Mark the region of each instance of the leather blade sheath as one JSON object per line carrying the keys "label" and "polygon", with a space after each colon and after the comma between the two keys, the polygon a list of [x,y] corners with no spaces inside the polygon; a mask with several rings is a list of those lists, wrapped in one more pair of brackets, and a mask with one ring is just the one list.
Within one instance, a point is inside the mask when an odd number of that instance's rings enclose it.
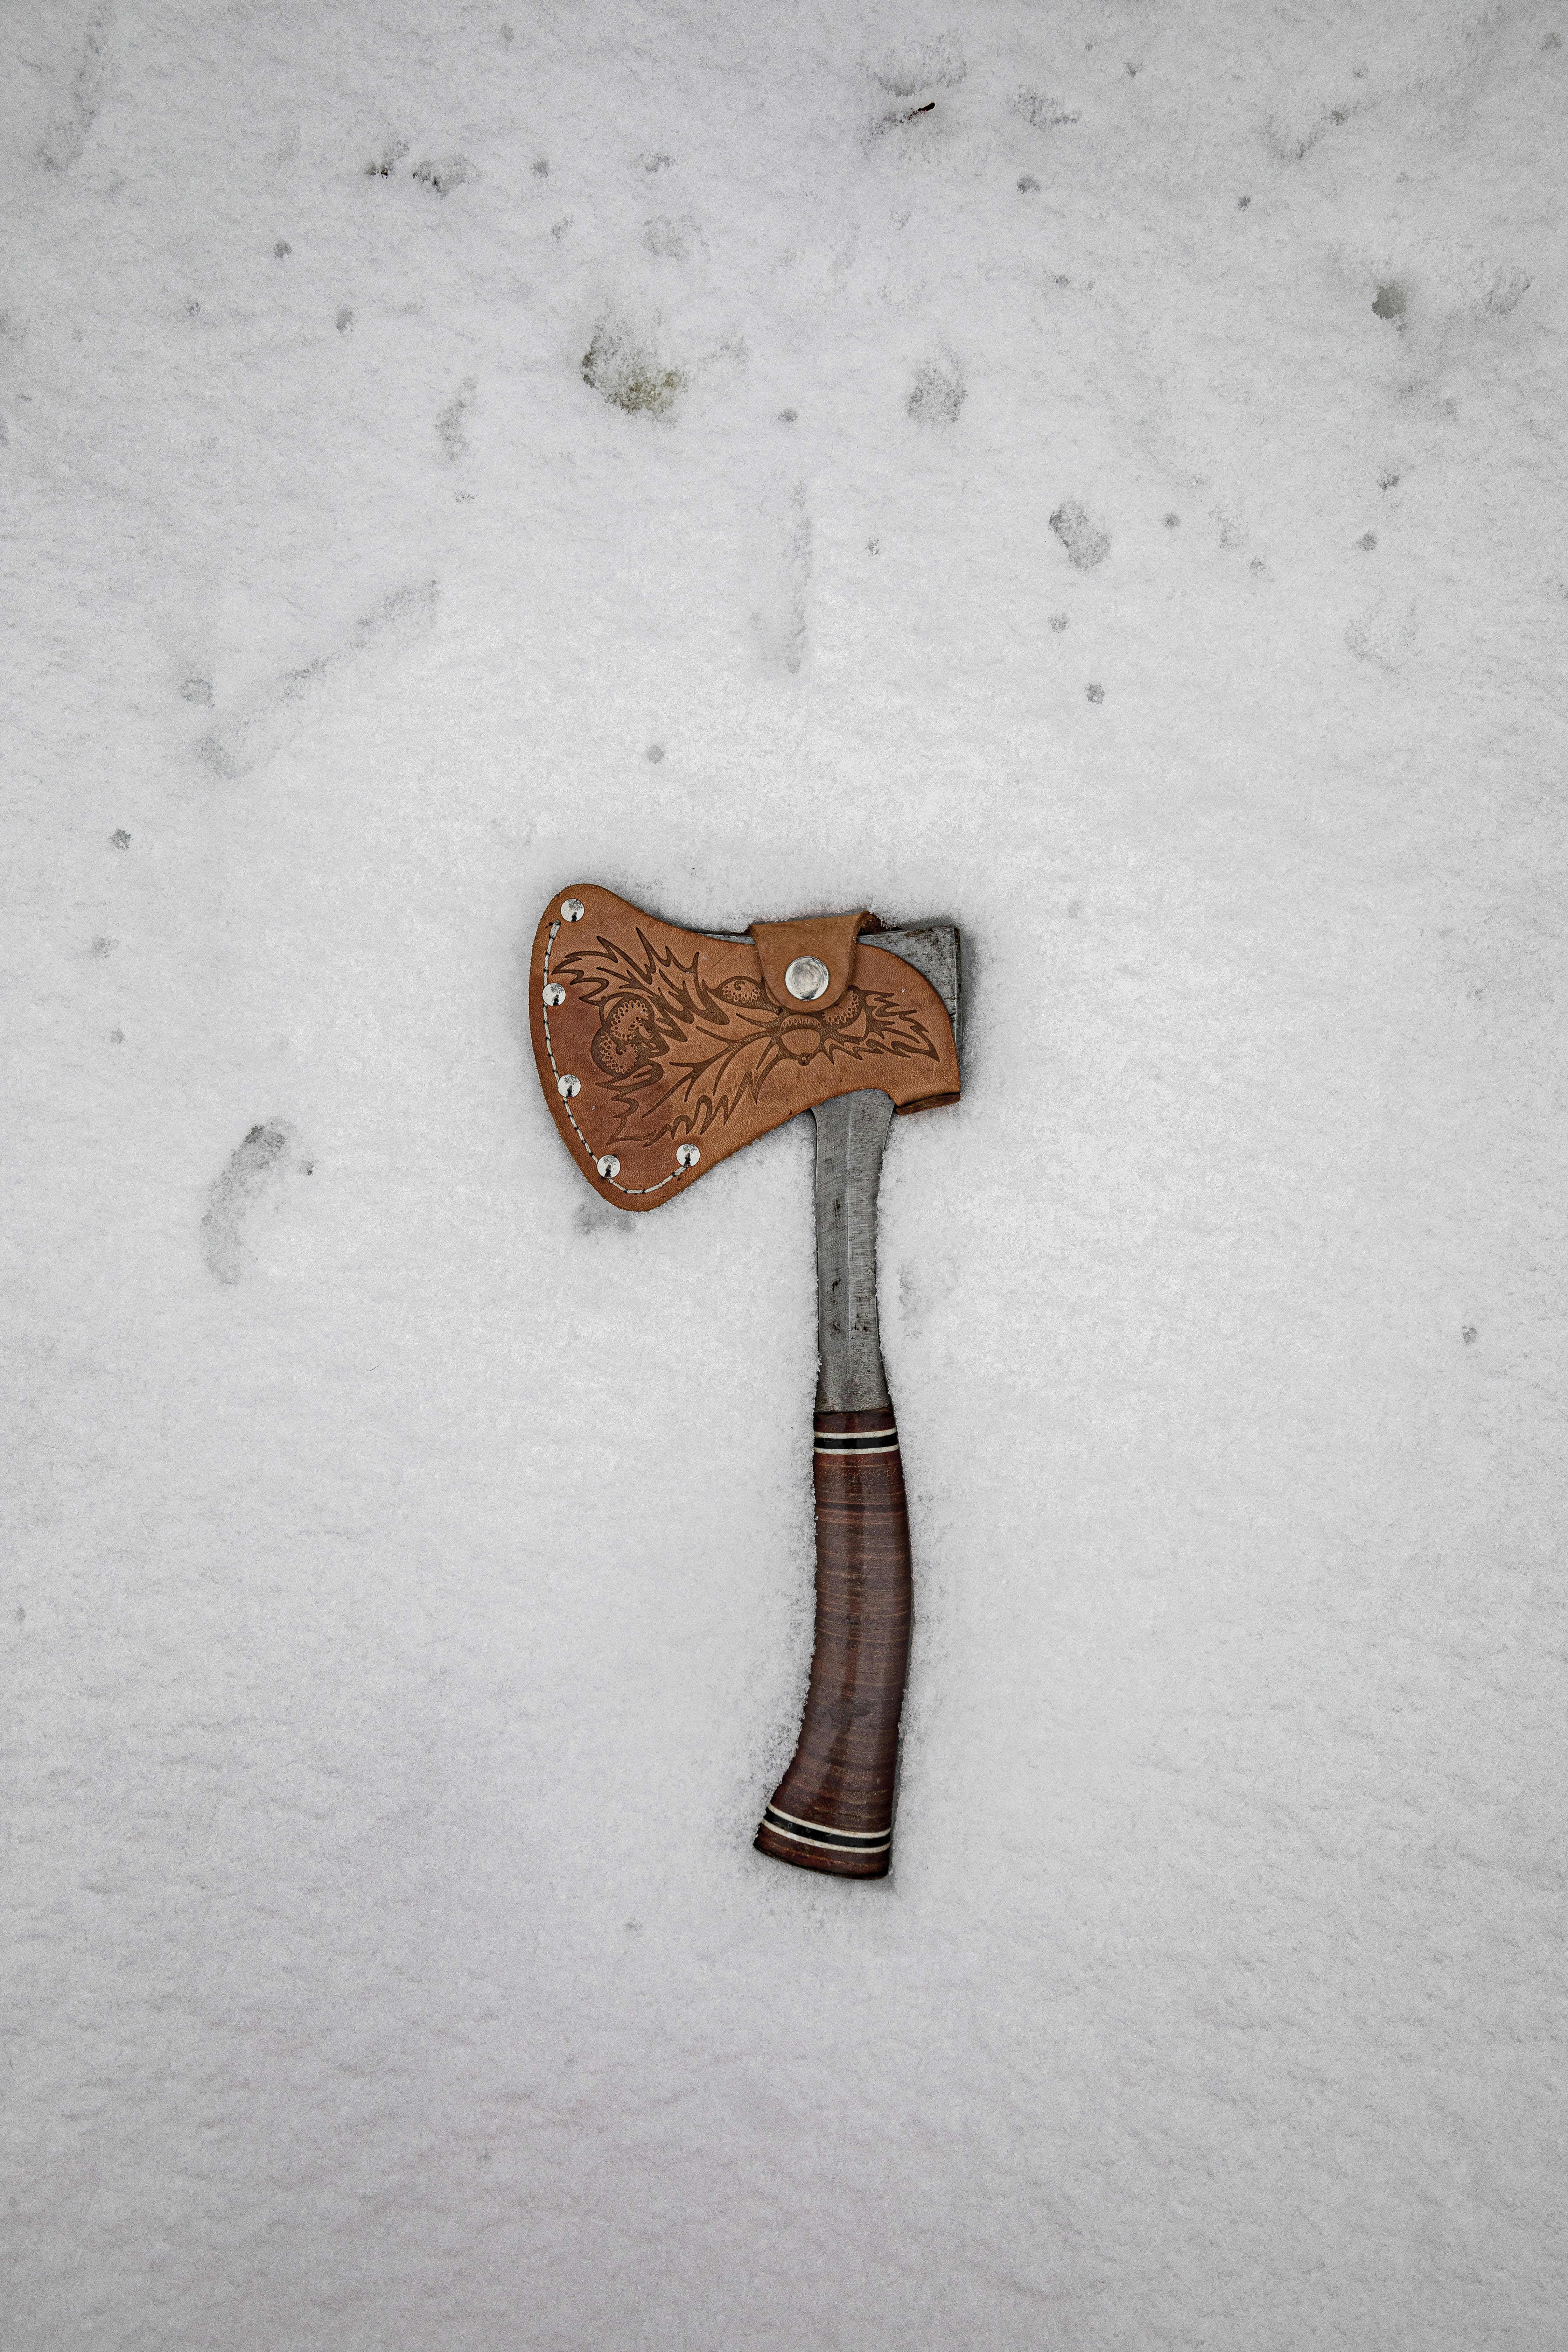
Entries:
{"label": "leather blade sheath", "polygon": [[[877,919],[865,912],[753,926],[753,936],[731,940],[677,928],[595,885],[573,885],[552,901],[538,928],[530,967],[530,1018],[535,1058],[545,1099],[563,1139],[582,1173],[605,1200],[630,1212],[658,1207],[727,1157],[804,1111],[858,1089],[880,1089],[901,1112],[933,1108],[959,1098],[957,1047],[943,999],[918,970],[862,935]],[[791,966],[809,957],[828,971],[814,999],[797,1001],[787,986]]]}

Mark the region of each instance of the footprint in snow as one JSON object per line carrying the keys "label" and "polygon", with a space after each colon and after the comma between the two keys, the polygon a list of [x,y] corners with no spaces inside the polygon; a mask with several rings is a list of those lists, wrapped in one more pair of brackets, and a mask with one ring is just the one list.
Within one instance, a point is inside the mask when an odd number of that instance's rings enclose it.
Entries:
{"label": "footprint in snow", "polygon": [[917,369],[906,403],[906,412],[912,420],[922,425],[951,425],[956,423],[967,394],[958,360],[945,355]]}
{"label": "footprint in snow", "polygon": [[62,173],[69,168],[79,157],[106,97],[110,76],[109,35],[112,8],[106,4],[93,15],[87,28],[73,85],[70,110],[49,125],[40,143],[38,153],[47,168]]}
{"label": "footprint in snow", "polygon": [[271,1120],[250,1129],[212,1186],[201,1226],[204,1254],[210,1271],[226,1286],[239,1283],[256,1261],[247,1233],[258,1217],[280,1206],[283,1183],[292,1172],[313,1173],[313,1163],[300,1158],[295,1129],[284,1120]]}
{"label": "footprint in snow", "polygon": [[1012,101],[1012,110],[1034,129],[1052,130],[1075,124],[1080,120],[1079,111],[1068,110],[1060,100],[1031,88],[1019,88]]}
{"label": "footprint in snow", "polygon": [[1494,315],[1507,316],[1515,309],[1531,286],[1531,278],[1521,268],[1496,273],[1483,299],[1483,307]]}
{"label": "footprint in snow", "polygon": [[446,456],[455,464],[466,454],[469,445],[464,426],[465,419],[477,394],[477,379],[469,375],[463,380],[452,400],[437,418],[437,430]]}
{"label": "footprint in snow", "polygon": [[700,227],[694,217],[685,215],[678,219],[661,216],[651,219],[644,226],[644,243],[647,250],[657,257],[684,260],[701,241]]}
{"label": "footprint in snow", "polygon": [[671,408],[689,381],[685,371],[663,363],[649,336],[628,320],[606,311],[595,325],[590,344],[581,362],[582,380],[608,402],[627,413],[662,416]]}
{"label": "footprint in snow", "polygon": [[1406,665],[1415,648],[1418,633],[1414,602],[1405,604],[1387,603],[1377,604],[1352,619],[1344,631],[1344,644],[1356,658],[1387,674],[1396,674]]}
{"label": "footprint in snow", "polygon": [[395,656],[419,643],[434,628],[437,602],[437,583],[431,581],[398,591],[357,623],[345,645],[286,675],[250,708],[198,743],[198,752],[221,778],[238,779],[272,755],[315,710],[338,696],[356,676],[366,681],[390,665]]}
{"label": "footprint in snow", "polygon": [[897,50],[874,71],[873,79],[891,96],[901,99],[913,99],[937,88],[957,88],[966,77],[968,69],[961,42],[955,33],[948,32]]}
{"label": "footprint in snow", "polygon": [[813,527],[804,482],[790,488],[780,516],[776,510],[767,517],[762,535],[766,544],[759,549],[759,603],[750,617],[763,660],[793,675],[799,673],[807,647],[808,606],[813,550]]}
{"label": "footprint in snow", "polygon": [[436,194],[444,197],[454,189],[469,182],[475,175],[474,167],[466,158],[456,156],[443,159],[426,159],[412,169],[415,181]]}
{"label": "footprint in snow", "polygon": [[625,1212],[616,1207],[594,1202],[584,1202],[575,1209],[573,1222],[575,1232],[585,1237],[594,1237],[603,1234],[627,1230],[631,1221]]}
{"label": "footprint in snow", "polygon": [[1093,522],[1083,507],[1076,501],[1067,500],[1050,517],[1050,527],[1063,545],[1075,569],[1087,570],[1094,568],[1107,557],[1110,549],[1110,535]]}

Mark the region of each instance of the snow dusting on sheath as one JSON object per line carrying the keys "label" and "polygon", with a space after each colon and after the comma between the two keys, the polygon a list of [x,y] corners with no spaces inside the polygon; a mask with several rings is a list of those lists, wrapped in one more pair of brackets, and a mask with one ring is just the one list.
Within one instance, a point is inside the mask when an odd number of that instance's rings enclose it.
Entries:
{"label": "snow dusting on sheath", "polygon": [[[6,1762],[7,2351],[925,2352],[948,2346],[1542,2352],[1562,2340],[1563,1203],[1563,144],[1568,26],[1557,4],[844,6],[18,4],[4,25],[0,392],[6,616]],[[895,1128],[883,1192],[883,1323],[915,1509],[918,1613],[894,1877],[868,1888],[780,1869],[749,1845],[795,1727],[811,1633],[809,1134],[783,1130],[647,1218],[603,1208],[560,1149],[530,1066],[521,978],[541,908],[569,879],[594,880],[698,927],[859,906],[963,925],[972,999],[963,1107]]]}

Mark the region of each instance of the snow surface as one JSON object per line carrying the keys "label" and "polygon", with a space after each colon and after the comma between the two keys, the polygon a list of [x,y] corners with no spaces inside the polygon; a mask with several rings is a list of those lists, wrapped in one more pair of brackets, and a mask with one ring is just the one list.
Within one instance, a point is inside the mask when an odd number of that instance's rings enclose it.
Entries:
{"label": "snow surface", "polygon": [[[14,0],[3,26],[8,1135],[6,1589],[5,2352],[917,2352],[952,2347],[1544,2349],[1563,2343],[1563,810],[1565,12],[1560,1],[928,6],[130,0],[100,10]],[[649,1217],[603,1209],[561,1150],[532,1076],[521,987],[547,896],[583,877],[701,927],[852,905],[963,924],[972,992],[963,1105],[894,1129],[883,1200],[885,1340],[912,1485],[919,1604],[894,1877],[847,1886],[764,1862],[749,1838],[794,1736],[809,1643],[812,1270],[807,1124],[780,1132]]]}

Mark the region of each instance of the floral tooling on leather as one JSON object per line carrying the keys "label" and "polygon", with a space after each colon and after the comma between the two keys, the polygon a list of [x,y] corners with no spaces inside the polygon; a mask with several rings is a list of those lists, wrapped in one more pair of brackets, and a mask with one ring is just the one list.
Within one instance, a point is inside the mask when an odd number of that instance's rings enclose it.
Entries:
{"label": "floral tooling on leather", "polygon": [[698,1136],[723,1124],[746,1099],[760,1104],[774,1074],[825,1057],[829,1065],[874,1056],[938,1061],[939,1051],[920,1018],[887,992],[850,986],[828,1012],[818,1014],[805,1005],[781,1011],[757,979],[736,974],[710,988],[700,973],[700,949],[685,963],[676,952],[655,948],[640,929],[636,935],[641,958],[603,936],[573,950],[552,968],[600,1016],[588,1050],[609,1087],[619,1122],[610,1141],[637,1145],[677,1134]]}

